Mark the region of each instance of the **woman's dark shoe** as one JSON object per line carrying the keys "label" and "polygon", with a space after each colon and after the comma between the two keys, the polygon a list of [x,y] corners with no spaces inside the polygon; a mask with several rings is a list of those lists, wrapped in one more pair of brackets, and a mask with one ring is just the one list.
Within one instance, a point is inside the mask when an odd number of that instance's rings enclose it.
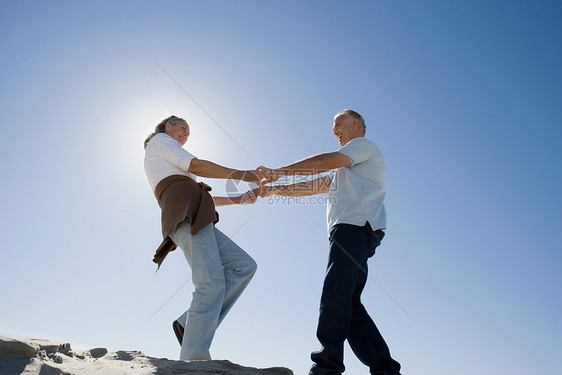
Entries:
{"label": "woman's dark shoe", "polygon": [[181,347],[182,344],[184,332],[184,328],[176,319],[172,324],[173,329],[177,339]]}

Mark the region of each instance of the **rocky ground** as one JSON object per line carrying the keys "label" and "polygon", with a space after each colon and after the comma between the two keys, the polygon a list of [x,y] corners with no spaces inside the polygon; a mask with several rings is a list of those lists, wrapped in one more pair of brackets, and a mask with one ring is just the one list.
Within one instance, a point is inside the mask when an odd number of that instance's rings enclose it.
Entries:
{"label": "rocky ground", "polygon": [[189,362],[150,357],[138,351],[125,351],[109,352],[104,348],[96,348],[80,353],[73,352],[70,343],[61,343],[39,339],[19,339],[0,337],[0,374],[5,375],[25,374],[30,375],[80,375],[85,374],[108,375],[143,375],[156,374],[160,375],[175,374],[200,375],[214,374],[225,375],[294,375],[290,369],[278,367],[263,369],[242,366],[226,361],[193,361]]}

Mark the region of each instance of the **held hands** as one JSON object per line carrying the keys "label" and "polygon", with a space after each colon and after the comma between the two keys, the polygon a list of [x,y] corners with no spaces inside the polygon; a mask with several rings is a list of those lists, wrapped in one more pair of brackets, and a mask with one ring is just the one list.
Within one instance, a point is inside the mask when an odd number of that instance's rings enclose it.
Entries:
{"label": "held hands", "polygon": [[239,195],[239,200],[238,204],[242,204],[242,205],[255,203],[257,200],[257,198],[260,194],[260,187],[253,189],[246,192],[240,196]]}
{"label": "held hands", "polygon": [[237,197],[232,201],[236,204],[252,204],[256,202],[258,197],[264,198],[276,194],[277,190],[276,186],[269,186],[265,185],[275,182],[285,174],[276,169],[269,168],[261,166],[254,170],[238,171],[242,173],[240,180],[245,181],[245,182],[259,184],[258,187],[247,191],[243,194]]}
{"label": "held hands", "polygon": [[265,180],[260,183],[259,192],[259,196],[262,198],[268,197],[275,194],[275,186],[266,186],[267,180]]}
{"label": "held hands", "polygon": [[253,183],[260,184],[264,179],[266,183],[272,183],[276,181],[281,177],[286,175],[277,169],[273,169],[261,166],[253,170],[241,170],[237,171],[231,175],[231,178],[241,180],[249,183]]}
{"label": "held hands", "polygon": [[262,166],[261,166],[256,169],[262,176],[265,180],[265,183],[272,183],[278,180],[282,175],[277,169],[273,169]]}
{"label": "held hands", "polygon": [[259,187],[247,191],[243,194],[235,198],[234,203],[244,205],[248,204],[252,204],[256,202],[258,197],[262,197],[263,198],[269,196],[273,194],[274,186],[265,186],[266,181],[265,180],[260,183]]}

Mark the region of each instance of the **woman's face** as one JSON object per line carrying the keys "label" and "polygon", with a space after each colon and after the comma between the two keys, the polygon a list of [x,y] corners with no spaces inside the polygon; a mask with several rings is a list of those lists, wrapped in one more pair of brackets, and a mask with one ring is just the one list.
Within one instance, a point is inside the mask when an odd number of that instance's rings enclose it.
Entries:
{"label": "woman's face", "polygon": [[174,126],[169,121],[165,126],[165,133],[177,141],[180,146],[183,146],[187,141],[190,134],[190,130],[188,124],[184,121],[178,121]]}

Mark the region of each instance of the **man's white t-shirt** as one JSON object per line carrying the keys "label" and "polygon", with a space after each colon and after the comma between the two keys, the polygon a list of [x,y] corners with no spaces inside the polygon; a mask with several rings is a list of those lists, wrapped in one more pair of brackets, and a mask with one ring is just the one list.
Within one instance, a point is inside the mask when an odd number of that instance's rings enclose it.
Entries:
{"label": "man's white t-shirt", "polygon": [[154,192],[159,182],[172,175],[179,175],[188,176],[197,182],[197,177],[192,173],[188,172],[191,161],[196,157],[183,148],[171,137],[165,133],[158,133],[148,143],[145,151],[144,166],[145,172],[150,185]]}
{"label": "man's white t-shirt", "polygon": [[363,137],[353,139],[337,151],[350,157],[352,165],[345,167],[339,168],[331,172],[328,176],[331,180],[327,210],[327,216],[328,232],[335,225],[341,223],[363,226],[369,222],[373,230],[386,228],[386,210],[383,202],[386,194],[384,185],[386,169],[383,155],[375,143]]}

